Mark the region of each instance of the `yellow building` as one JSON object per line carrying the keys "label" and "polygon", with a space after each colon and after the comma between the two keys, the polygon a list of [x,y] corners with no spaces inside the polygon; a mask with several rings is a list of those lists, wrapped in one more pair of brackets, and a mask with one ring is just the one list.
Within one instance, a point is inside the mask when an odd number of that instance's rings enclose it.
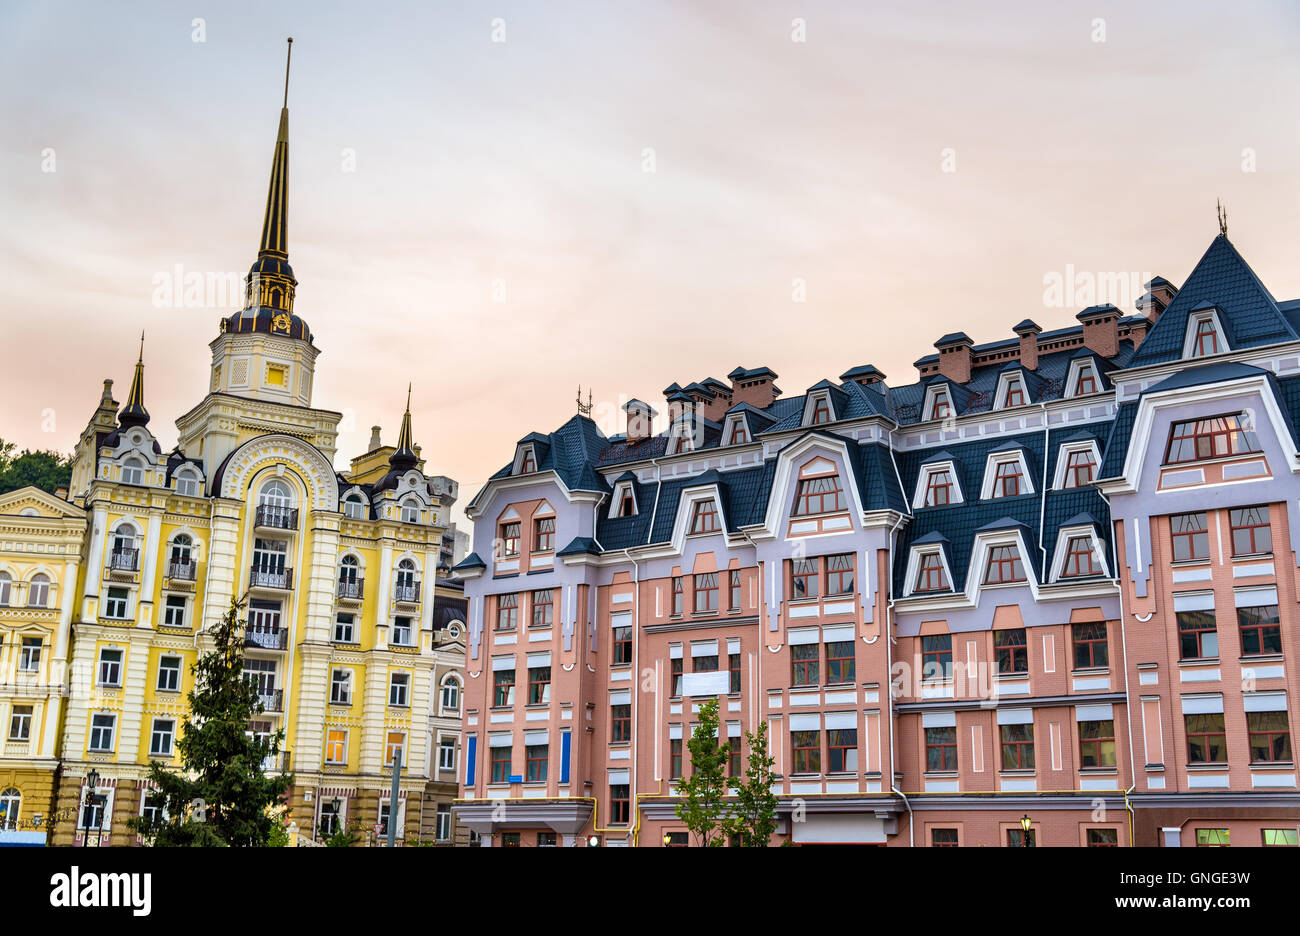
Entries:
{"label": "yellow building", "polygon": [[0,760],[0,844],[29,844],[43,842],[54,798],[59,740],[66,699],[68,653],[86,518],[83,509],[32,486],[0,496],[0,730],[4,731]]}
{"label": "yellow building", "polygon": [[[372,840],[387,821],[394,760],[401,753],[400,796],[395,811],[399,837],[418,836],[436,820],[424,813],[454,796],[454,783],[439,783],[428,748],[447,672],[463,666],[463,643],[445,627],[435,630],[433,585],[448,511],[458,492],[454,480],[428,476],[413,437],[408,400],[396,446],[382,446],[378,436],[344,474],[333,468],[340,412],[313,407],[312,386],[318,349],[309,327],[294,311],[296,280],[287,260],[288,111],[280,119],[260,247],[248,280],[244,308],[219,322],[211,345],[210,392],[177,420],[178,446],[164,453],[151,431],[145,402],[143,349],[126,403],[119,412],[109,383],[74,452],[70,504],[36,502],[35,507],[84,526],[80,585],[63,618],[0,617],[4,627],[43,631],[57,661],[71,621],[71,655],[56,807],[77,812],[77,819],[56,829],[54,844],[133,844],[126,822],[155,807],[147,777],[151,761],[177,766],[176,743],[197,656],[210,646],[204,632],[227,612],[232,596],[247,596],[246,677],[257,685],[265,710],[249,729],[267,734],[284,728],[286,756],[275,768],[292,770],[291,815],[303,834],[354,822]],[[32,769],[52,769],[55,746],[31,740]],[[97,772],[99,807],[86,807],[85,777]],[[14,561],[15,581],[31,563]]]}

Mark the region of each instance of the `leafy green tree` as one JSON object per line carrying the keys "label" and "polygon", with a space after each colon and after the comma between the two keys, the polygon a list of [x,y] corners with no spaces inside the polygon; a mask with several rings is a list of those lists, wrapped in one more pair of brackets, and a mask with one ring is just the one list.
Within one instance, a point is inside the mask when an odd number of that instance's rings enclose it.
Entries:
{"label": "leafy green tree", "polygon": [[766,722],[761,722],[756,733],[746,732],[746,744],[749,751],[744,780],[734,789],[736,801],[730,816],[724,822],[725,832],[739,844],[746,847],[767,847],[777,827],[777,797],[772,793],[774,758],[769,755]]}
{"label": "leafy green tree", "polygon": [[293,781],[291,775],[268,776],[263,769],[264,760],[278,758],[284,735],[283,728],[270,738],[257,738],[248,731],[250,718],[264,711],[253,685],[244,678],[244,623],[240,616],[242,601],[233,599],[227,614],[210,632],[214,647],[195,663],[196,685],[188,695],[189,711],[182,719],[183,729],[177,745],[183,770],[177,774],[157,763],[150,764],[150,777],[164,798],[167,818],[131,820],[127,825],[159,846],[265,846],[275,843],[282,822],[276,813]]}
{"label": "leafy green tree", "polygon": [[354,821],[350,823],[345,827],[340,826],[335,832],[325,836],[325,846],[330,847],[350,847],[356,844],[361,838],[359,824]]}
{"label": "leafy green tree", "polygon": [[676,784],[681,797],[675,807],[677,815],[684,823],[700,845],[707,847],[725,844],[723,820],[727,811],[727,781],[725,769],[730,757],[730,743],[719,744],[718,733],[719,719],[717,698],[712,698],[700,706],[699,720],[688,743],[690,754],[690,771]]}
{"label": "leafy green tree", "polygon": [[37,451],[25,450],[17,456],[13,456],[14,444],[0,441],[0,495],[30,485],[35,486],[53,494],[59,487],[68,485],[71,477],[71,459],[52,451]]}

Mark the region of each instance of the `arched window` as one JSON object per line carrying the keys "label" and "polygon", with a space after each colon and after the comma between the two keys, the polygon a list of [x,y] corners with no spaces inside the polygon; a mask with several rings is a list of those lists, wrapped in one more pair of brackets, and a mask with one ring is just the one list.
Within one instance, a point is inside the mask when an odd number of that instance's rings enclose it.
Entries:
{"label": "arched window", "polygon": [[144,466],[142,461],[137,458],[132,457],[127,459],[123,462],[121,479],[123,484],[140,485],[144,484]]}
{"label": "arched window", "polygon": [[43,608],[49,604],[50,578],[43,573],[37,573],[31,580],[28,592],[28,607]]}
{"label": "arched window", "polygon": [[21,793],[15,788],[11,787],[0,792],[0,829],[7,830],[17,829],[21,799]]}
{"label": "arched window", "polygon": [[185,471],[177,474],[175,489],[177,494],[187,496],[198,496],[198,482],[196,477],[191,471]]}
{"label": "arched window", "polygon": [[350,519],[361,520],[365,519],[365,505],[360,495],[354,493],[347,496],[344,501],[344,515]]}
{"label": "arched window", "polygon": [[7,572],[0,572],[0,606],[8,606],[10,602],[11,591],[12,587],[12,576]]}
{"label": "arched window", "polygon": [[113,552],[118,552],[128,550],[134,550],[136,547],[136,538],[137,532],[133,525],[129,523],[123,523],[116,528],[113,535]]}
{"label": "arched window", "polygon": [[443,681],[441,693],[441,707],[444,714],[453,714],[459,712],[460,684],[456,678],[449,676]]}
{"label": "arched window", "polygon": [[173,540],[171,545],[170,562],[174,565],[189,565],[193,560],[193,540],[188,534],[179,534]]}
{"label": "arched window", "polygon": [[419,601],[419,586],[416,580],[416,567],[414,561],[410,559],[402,559],[399,563],[397,569],[395,599],[399,601]]}
{"label": "arched window", "polygon": [[359,564],[357,558],[351,555],[345,555],[340,561],[339,583],[345,585],[353,585],[357,582],[359,569]]}
{"label": "arched window", "polygon": [[413,499],[409,499],[401,503],[401,514],[400,518],[402,522],[411,523],[418,523],[420,519],[420,506],[419,502]]}
{"label": "arched window", "polygon": [[259,505],[288,508],[293,506],[293,498],[289,487],[285,482],[278,480],[272,480],[262,488],[259,497]]}

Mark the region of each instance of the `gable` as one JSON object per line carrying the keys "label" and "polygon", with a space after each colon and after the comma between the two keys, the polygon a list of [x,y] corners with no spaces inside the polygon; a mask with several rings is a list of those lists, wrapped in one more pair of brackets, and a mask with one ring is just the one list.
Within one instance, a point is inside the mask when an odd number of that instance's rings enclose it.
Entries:
{"label": "gable", "polygon": [[35,516],[47,519],[83,519],[87,516],[84,510],[45,491],[34,486],[28,486],[0,495],[0,515],[22,515],[24,511],[35,511]]}

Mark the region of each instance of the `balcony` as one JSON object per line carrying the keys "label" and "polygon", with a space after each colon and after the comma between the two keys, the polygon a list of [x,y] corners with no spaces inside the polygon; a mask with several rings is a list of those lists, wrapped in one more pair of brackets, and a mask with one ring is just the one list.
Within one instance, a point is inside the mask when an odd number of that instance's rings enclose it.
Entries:
{"label": "balcony", "polygon": [[287,590],[292,588],[293,569],[276,570],[254,566],[250,570],[249,586],[254,587]]}
{"label": "balcony", "polygon": [[410,604],[418,604],[420,601],[420,592],[421,582],[407,585],[399,584],[394,587],[394,600],[399,603]]}
{"label": "balcony", "polygon": [[286,530],[296,530],[298,526],[298,510],[294,508],[264,504],[258,506],[255,511],[254,526],[260,528]]}
{"label": "balcony", "polygon": [[196,579],[197,564],[193,562],[169,562],[167,570],[167,577],[171,582],[180,583],[194,583]]}
{"label": "balcony", "polygon": [[286,650],[288,645],[288,630],[284,628],[268,628],[250,627],[245,630],[245,646],[268,650]]}
{"label": "balcony", "polygon": [[257,695],[258,700],[266,713],[279,713],[283,712],[283,690],[274,690],[267,692],[259,691]]}
{"label": "balcony", "polygon": [[132,548],[115,549],[110,553],[108,567],[110,571],[132,573],[138,571],[139,550]]}
{"label": "balcony", "polygon": [[336,598],[341,601],[361,602],[364,592],[364,579],[358,578],[354,580],[345,580],[337,582],[336,593]]}

